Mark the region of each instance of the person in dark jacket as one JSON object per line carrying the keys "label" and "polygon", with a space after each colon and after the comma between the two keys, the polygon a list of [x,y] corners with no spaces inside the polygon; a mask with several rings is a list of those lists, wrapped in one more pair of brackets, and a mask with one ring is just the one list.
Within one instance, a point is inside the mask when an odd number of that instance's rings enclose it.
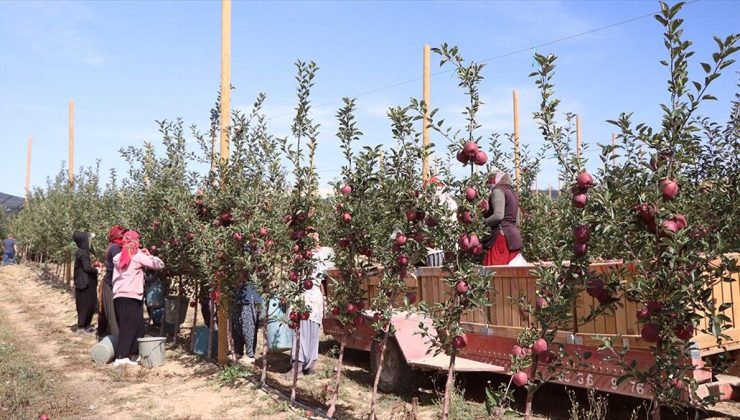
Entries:
{"label": "person in dark jacket", "polygon": [[113,285],[112,280],[114,268],[113,257],[120,253],[122,249],[123,234],[127,231],[125,228],[119,225],[114,225],[109,229],[108,236],[108,246],[104,255],[105,274],[103,280],[100,290],[97,335],[99,340],[108,335],[118,335],[118,325],[115,317],[115,313],[113,303]]}
{"label": "person in dark jacket", "polygon": [[76,307],[78,316],[77,327],[78,332],[92,333],[94,330],[91,326],[91,322],[97,306],[97,289],[98,281],[97,279],[98,271],[94,266],[91,260],[92,247],[91,246],[91,235],[87,232],[75,232],[72,237],[78,248],[75,255],[74,268],[74,280]]}
{"label": "person in dark jacket", "polygon": [[491,234],[484,238],[483,243],[486,252],[483,262],[483,266],[498,265],[508,265],[519,253],[522,247],[522,240],[518,225],[519,202],[517,194],[512,187],[509,175],[503,172],[496,172],[489,180],[489,209],[484,214],[486,225],[491,228]]}

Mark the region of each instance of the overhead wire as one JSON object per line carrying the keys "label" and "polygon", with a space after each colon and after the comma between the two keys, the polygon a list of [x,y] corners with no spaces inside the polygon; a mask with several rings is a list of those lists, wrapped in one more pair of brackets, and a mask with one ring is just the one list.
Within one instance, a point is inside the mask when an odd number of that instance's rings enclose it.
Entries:
{"label": "overhead wire", "polygon": [[[535,51],[540,48],[552,45],[573,39],[613,28],[650,17],[655,16],[658,11],[652,12],[630,18],[584,31],[527,47],[514,50],[478,61],[478,63],[486,63],[530,51]],[[361,92],[350,97],[355,98],[369,95],[422,80],[424,77],[415,77],[413,78],[393,83],[388,85]],[[322,103],[313,106],[313,108],[320,108],[341,103],[341,99]],[[452,72],[455,69],[448,69],[430,73],[430,77],[432,77]],[[268,121],[293,115],[293,112],[280,114],[267,118]],[[687,5],[701,1],[699,0],[691,0],[684,3]]]}

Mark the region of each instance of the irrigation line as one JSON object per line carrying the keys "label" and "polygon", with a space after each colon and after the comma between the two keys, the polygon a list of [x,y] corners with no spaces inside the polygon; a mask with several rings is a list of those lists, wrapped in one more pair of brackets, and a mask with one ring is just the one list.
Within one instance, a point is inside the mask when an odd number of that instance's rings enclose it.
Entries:
{"label": "irrigation line", "polygon": [[[613,28],[636,21],[654,16],[660,11],[656,11],[627,19],[567,36],[528,47],[518,49],[502,54],[478,61],[478,63],[486,63],[518,54],[534,51],[534,50],[598,32]],[[394,88],[422,80],[424,77],[416,77],[406,80],[397,82],[381,87],[362,92],[352,96],[354,98],[370,95],[375,93]],[[341,100],[334,100],[313,106],[313,108],[320,108],[341,103]],[[267,118],[268,121],[279,119],[294,115],[292,112],[281,114]],[[455,69],[449,69],[431,73],[431,77],[452,72]],[[701,0],[691,0],[684,3],[687,5],[697,2]]]}

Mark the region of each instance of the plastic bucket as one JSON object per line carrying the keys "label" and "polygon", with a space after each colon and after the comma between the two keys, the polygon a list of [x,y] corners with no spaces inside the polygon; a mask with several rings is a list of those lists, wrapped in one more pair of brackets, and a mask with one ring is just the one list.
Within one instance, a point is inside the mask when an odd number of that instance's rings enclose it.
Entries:
{"label": "plastic bucket", "polygon": [[189,303],[189,299],[185,297],[173,296],[169,296],[165,298],[165,322],[173,324],[177,323],[181,324],[184,323],[186,316]]}
{"label": "plastic bucket", "polygon": [[288,324],[283,321],[287,318],[285,313],[279,304],[279,299],[273,298],[268,303],[268,316],[266,324],[268,340],[268,351],[281,351],[292,348],[294,336],[293,330],[289,328]]}
{"label": "plastic bucket", "polygon": [[165,360],[165,337],[143,337],[145,338],[138,338],[140,361],[141,366],[150,367],[159,366],[163,364]]}
{"label": "plastic bucket", "polygon": [[118,337],[113,335],[108,335],[101,340],[95,344],[91,350],[91,356],[95,363],[101,364],[105,364],[109,363],[114,360],[115,354],[115,349],[117,345]]}
{"label": "plastic bucket", "polygon": [[[205,326],[198,326],[195,330],[195,341],[193,351],[193,353],[204,357],[208,356],[208,335],[209,327]],[[218,352],[218,342],[217,331],[214,330],[212,335],[213,337],[213,353],[215,356]]]}

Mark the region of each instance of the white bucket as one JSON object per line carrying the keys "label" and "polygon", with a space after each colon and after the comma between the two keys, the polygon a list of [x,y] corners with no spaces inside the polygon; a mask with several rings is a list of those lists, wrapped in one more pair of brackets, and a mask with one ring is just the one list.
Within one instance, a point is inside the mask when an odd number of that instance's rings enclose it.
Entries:
{"label": "white bucket", "polygon": [[166,337],[143,337],[145,338],[138,338],[140,361],[141,366],[150,367],[159,366],[163,364],[165,360],[165,343]]}
{"label": "white bucket", "polygon": [[95,344],[91,350],[91,354],[92,358],[96,363],[101,364],[106,364],[112,362],[115,356],[115,349],[117,345],[118,337],[113,335],[108,335],[101,340]]}

